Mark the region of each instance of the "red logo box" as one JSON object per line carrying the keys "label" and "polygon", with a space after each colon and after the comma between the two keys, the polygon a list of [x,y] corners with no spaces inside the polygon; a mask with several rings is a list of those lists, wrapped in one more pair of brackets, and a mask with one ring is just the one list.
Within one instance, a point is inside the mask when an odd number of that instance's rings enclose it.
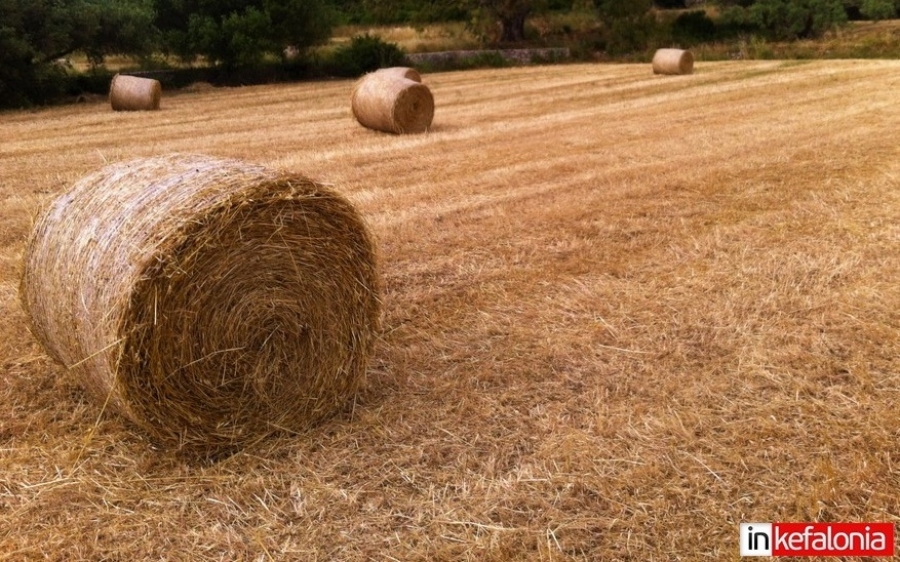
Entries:
{"label": "red logo box", "polygon": [[802,523],[775,522],[771,523],[745,523],[740,525],[741,556],[845,556],[894,557],[894,524],[887,522],[861,523],[832,522]]}

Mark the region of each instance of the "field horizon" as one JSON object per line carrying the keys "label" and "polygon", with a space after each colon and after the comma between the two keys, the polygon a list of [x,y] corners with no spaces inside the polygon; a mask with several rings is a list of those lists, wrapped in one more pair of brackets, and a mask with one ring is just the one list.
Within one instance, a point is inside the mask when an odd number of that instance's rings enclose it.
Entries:
{"label": "field horizon", "polygon": [[[398,136],[363,129],[350,117],[351,80],[165,92],[159,112],[115,113],[103,101],[0,114],[0,560],[553,560],[735,560],[741,521],[897,521],[900,514],[900,160],[900,60],[697,62],[693,76],[654,76],[648,64],[571,64],[424,74],[435,100],[435,121],[427,134]],[[88,399],[77,380],[46,356],[29,332],[18,294],[23,246],[39,209],[86,174],[108,163],[178,151],[234,158],[307,175],[342,192],[356,205],[375,234],[384,284],[384,327],[363,387],[344,412],[302,435],[278,436],[217,462],[199,462],[155,449],[127,422]]]}

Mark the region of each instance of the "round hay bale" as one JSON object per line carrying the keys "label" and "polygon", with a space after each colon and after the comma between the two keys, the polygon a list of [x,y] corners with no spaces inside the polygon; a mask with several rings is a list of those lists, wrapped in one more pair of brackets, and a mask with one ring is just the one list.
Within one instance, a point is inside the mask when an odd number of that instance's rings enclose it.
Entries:
{"label": "round hay bale", "polygon": [[658,49],[655,53],[652,62],[653,74],[680,75],[691,74],[693,70],[693,56],[689,51],[678,49]]}
{"label": "round hay bale", "polygon": [[407,67],[389,67],[376,70],[375,72],[385,75],[389,75],[404,78],[421,83],[421,75],[415,68]]}
{"label": "round hay bale", "polygon": [[434,113],[434,100],[430,90],[426,85],[404,77],[397,76],[393,72],[376,71],[363,77],[356,83],[351,96],[352,113],[358,122],[365,127],[375,130],[400,134],[411,133],[420,133],[426,131],[431,124]]}
{"label": "round hay bale", "polygon": [[194,155],[173,155],[110,165],[80,180],[40,215],[26,248],[21,295],[34,334],[49,354],[76,374],[97,402],[126,416],[160,446],[204,453],[228,451],[280,430],[301,431],[341,409],[358,387],[370,357],[380,317],[379,282],[372,239],[355,208],[335,192],[301,176],[285,174],[238,161]]}
{"label": "round hay bale", "polygon": [[161,92],[161,84],[157,80],[117,74],[111,80],[109,98],[113,111],[120,111],[158,110],[160,106]]}

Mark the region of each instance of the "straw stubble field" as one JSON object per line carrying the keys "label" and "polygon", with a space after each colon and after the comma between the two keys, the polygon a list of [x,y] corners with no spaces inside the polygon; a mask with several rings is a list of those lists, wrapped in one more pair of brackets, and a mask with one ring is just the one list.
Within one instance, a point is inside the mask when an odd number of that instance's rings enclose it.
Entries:
{"label": "straw stubble field", "polygon": [[[900,64],[896,61],[742,62],[698,63],[692,76],[655,77],[647,65],[538,67],[425,75],[437,108],[429,134],[392,136],[363,129],[349,116],[350,81],[215,90],[164,96],[161,112],[116,114],[102,103],[0,114],[0,319],[0,556],[4,559],[98,560],[736,560],[738,523],[745,521],[896,521],[900,512],[900,141]],[[178,151],[246,159],[329,183],[356,203],[377,237],[384,279],[384,328],[363,387],[345,413],[304,434],[270,440],[216,463],[199,463],[151,449],[131,427],[86,399],[77,379],[47,359],[28,332],[17,294],[23,246],[36,211],[54,195],[105,163]]]}

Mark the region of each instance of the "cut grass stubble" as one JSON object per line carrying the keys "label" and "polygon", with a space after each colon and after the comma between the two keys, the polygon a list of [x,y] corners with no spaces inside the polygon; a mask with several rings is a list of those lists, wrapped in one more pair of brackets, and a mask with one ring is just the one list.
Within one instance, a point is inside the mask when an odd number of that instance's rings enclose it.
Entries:
{"label": "cut grass stubble", "polygon": [[86,404],[74,376],[49,364],[24,330],[12,273],[5,280],[2,404],[3,528],[18,529],[0,537],[0,548],[21,557],[153,559],[183,553],[199,560],[242,558],[558,560],[728,559],[735,556],[738,522],[775,520],[896,521],[898,505],[898,342],[900,206],[896,61],[827,61],[796,65],[736,62],[696,64],[695,73],[672,81],[651,75],[645,65],[575,65],[432,74],[426,78],[441,106],[428,136],[372,135],[347,117],[348,82],[238,89],[167,97],[166,117],[135,139],[126,128],[149,123],[139,114],[115,114],[97,105],[0,116],[9,135],[0,154],[6,222],[0,228],[4,263],[16,263],[31,221],[28,209],[99,164],[160,151],[197,150],[257,161],[282,170],[313,170],[360,207],[382,249],[385,320],[370,370],[351,409],[302,436],[268,441],[214,465],[197,468],[150,450],[116,417],[104,416],[87,446],[82,439],[96,423],[98,410]]}

